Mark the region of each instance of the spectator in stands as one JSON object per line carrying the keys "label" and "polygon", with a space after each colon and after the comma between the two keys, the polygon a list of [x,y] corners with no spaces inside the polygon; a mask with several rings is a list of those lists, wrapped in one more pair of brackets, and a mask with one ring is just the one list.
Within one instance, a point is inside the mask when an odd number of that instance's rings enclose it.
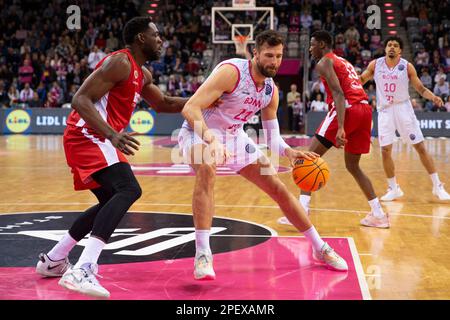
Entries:
{"label": "spectator in stands", "polygon": [[425,49],[424,47],[421,47],[418,52],[415,59],[415,62],[417,66],[428,66],[429,62],[429,54]]}
{"label": "spectator in stands", "polygon": [[443,78],[445,81],[447,78],[447,76],[442,65],[440,65],[437,72],[436,73],[434,77],[434,82],[437,83],[439,82],[439,79]]}
{"label": "spectator in stands", "polygon": [[48,95],[47,96],[47,100],[44,106],[47,108],[54,108],[59,107],[62,97],[63,99],[63,94],[61,89],[56,81],[54,81],[52,87]]}
{"label": "spectator in stands", "polygon": [[7,108],[8,106],[9,99],[8,94],[5,88],[5,81],[0,79],[0,108]]}
{"label": "spectator in stands", "polygon": [[31,102],[34,98],[34,92],[30,86],[30,84],[29,83],[25,83],[24,87],[20,92],[19,97],[19,101],[22,103],[23,107],[30,107],[31,103]]}
{"label": "spectator in stands", "polygon": [[446,96],[448,96],[450,94],[449,89],[449,83],[445,81],[445,77],[444,79],[442,76],[436,84],[433,91],[434,94],[441,97],[445,95]]}
{"label": "spectator in stands", "polygon": [[322,98],[322,94],[318,94],[315,99],[311,103],[310,109],[314,112],[324,112],[328,111],[328,105],[324,102]]}
{"label": "spectator in stands", "polygon": [[194,76],[198,75],[199,69],[200,71],[200,66],[195,58],[191,56],[190,58],[189,56],[189,60],[185,67],[185,71]]}
{"label": "spectator in stands", "polygon": [[311,15],[309,9],[304,9],[306,10],[303,10],[301,15],[300,18],[300,23],[303,29],[308,30],[310,29],[313,20]]}
{"label": "spectator in stands", "polygon": [[293,122],[292,127],[294,132],[300,132],[300,130],[303,126],[303,118],[304,113],[303,108],[303,104],[301,100],[301,95],[298,95],[293,104],[292,103],[293,117]]}
{"label": "spectator in stands", "polygon": [[25,59],[23,64],[19,69],[19,83],[20,87],[23,87],[26,83],[31,84],[33,76],[34,69],[33,68],[31,65],[31,61],[29,59]]}
{"label": "spectator in stands", "polygon": [[41,81],[38,86],[36,90],[36,92],[38,96],[39,101],[38,105],[39,107],[43,107],[47,99],[47,90],[45,85],[43,81]]}
{"label": "spectator in stands", "polygon": [[432,79],[428,71],[428,68],[424,67],[422,70],[420,78],[421,81],[425,87],[431,90],[433,88],[432,83]]}
{"label": "spectator in stands", "polygon": [[192,88],[190,82],[186,80],[187,79],[183,76],[180,76],[180,81],[179,85],[182,98],[183,97],[188,97],[192,95]]}
{"label": "spectator in stands", "polygon": [[450,112],[450,95],[448,96],[447,97],[446,102],[444,106],[445,106],[447,112]]}
{"label": "spectator in stands", "polygon": [[351,24],[349,28],[345,31],[344,36],[345,41],[348,47],[353,41],[359,43],[360,37],[359,31],[356,28],[354,24]]}
{"label": "spectator in stands", "polygon": [[113,51],[117,50],[119,46],[119,42],[117,37],[115,37],[113,32],[111,31],[109,31],[109,36],[107,40],[106,41],[106,48],[108,48],[112,51]]}
{"label": "spectator in stands", "polygon": [[94,44],[93,48],[88,57],[88,62],[90,71],[92,72],[95,68],[99,61],[100,62],[106,55],[106,54],[96,46]]}
{"label": "spectator in stands", "polygon": [[336,28],[334,22],[332,21],[332,17],[331,15],[327,15],[325,22],[323,25],[323,29],[331,33],[332,34],[334,34]]}
{"label": "spectator in stands", "polygon": [[[382,47],[383,47],[381,41],[381,36],[378,31],[377,29],[374,29],[372,34],[370,38],[371,39],[371,43],[370,47],[372,52],[373,52]],[[384,52],[383,53],[384,55]]]}
{"label": "spectator in stands", "polygon": [[376,90],[374,85],[373,82],[369,84],[367,91],[368,99],[370,105],[374,99],[376,102]]}
{"label": "spectator in stands", "polygon": [[9,105],[11,108],[15,108],[19,106],[18,104],[19,102],[19,91],[18,91],[16,86],[15,85],[11,85],[8,91]]}
{"label": "spectator in stands", "polygon": [[292,83],[290,87],[291,91],[287,94],[287,101],[288,121],[288,126],[290,131],[293,131],[293,125],[292,127],[293,121],[293,105],[296,100],[300,97],[300,93],[297,90],[297,85]]}
{"label": "spectator in stands", "polygon": [[333,52],[337,55],[343,57],[345,56],[345,51],[346,53],[347,47],[345,41],[344,35],[341,33],[340,33],[336,35],[335,40],[335,48]]}
{"label": "spectator in stands", "polygon": [[205,42],[201,40],[200,36],[199,38],[198,36],[192,46],[192,51],[197,54],[198,57],[203,57],[203,53],[206,49],[207,48]]}

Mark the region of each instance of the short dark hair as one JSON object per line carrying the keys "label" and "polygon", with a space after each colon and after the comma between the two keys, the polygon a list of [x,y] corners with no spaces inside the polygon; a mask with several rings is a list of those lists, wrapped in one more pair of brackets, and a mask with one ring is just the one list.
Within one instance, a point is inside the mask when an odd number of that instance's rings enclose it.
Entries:
{"label": "short dark hair", "polygon": [[403,49],[403,42],[401,38],[397,36],[389,36],[384,42],[384,47],[385,49],[389,41],[395,41],[399,43],[400,49]]}
{"label": "short dark hair", "polygon": [[328,31],[324,30],[317,30],[310,36],[313,37],[314,37],[316,41],[322,41],[328,46],[326,47],[332,48],[333,42],[333,38],[331,34]]}
{"label": "short dark hair", "polygon": [[149,23],[152,22],[152,21],[151,17],[147,16],[140,16],[142,17],[137,17],[133,18],[126,23],[123,30],[123,35],[122,35],[124,43],[127,45],[131,45],[135,40],[136,35],[140,33],[145,32],[149,27]]}
{"label": "short dark hair", "polygon": [[260,33],[256,36],[255,41],[256,49],[258,49],[264,45],[266,42],[270,47],[276,46],[281,44],[284,46],[285,42],[284,38],[279,32],[272,30],[267,30]]}

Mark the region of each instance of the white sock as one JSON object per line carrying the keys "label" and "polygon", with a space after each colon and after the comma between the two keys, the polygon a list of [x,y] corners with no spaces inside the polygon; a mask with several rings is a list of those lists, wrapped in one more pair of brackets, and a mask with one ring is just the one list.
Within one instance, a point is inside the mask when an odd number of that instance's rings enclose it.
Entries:
{"label": "white sock", "polygon": [[47,255],[52,261],[56,261],[61,260],[68,256],[69,253],[72,249],[77,243],[77,241],[71,237],[69,233],[67,232],[55,246],[51,249]]}
{"label": "white sock", "polygon": [[84,264],[87,263],[94,263],[96,264],[101,253],[101,252],[106,244],[106,243],[99,239],[91,236],[87,241],[86,247],[84,249],[77,263],[75,264],[74,269],[79,268]]}
{"label": "white sock", "polygon": [[397,189],[397,181],[395,176],[391,178],[389,178],[387,179],[389,187],[393,190]]}
{"label": "white sock", "polygon": [[440,179],[439,178],[437,171],[436,173],[430,174],[430,177],[432,181],[434,187],[438,187],[441,183]]}
{"label": "white sock", "polygon": [[299,199],[300,203],[305,210],[305,211],[308,215],[309,206],[310,206],[311,195],[300,195]]}
{"label": "white sock", "polygon": [[210,234],[210,230],[195,230],[195,234],[196,242],[195,241],[196,247],[196,251],[204,251],[211,252],[210,245],[210,240],[209,242]]}
{"label": "white sock", "polygon": [[377,197],[369,201],[368,202],[372,210],[373,215],[378,218],[383,218],[385,214],[382,208],[378,198]]}
{"label": "white sock", "polygon": [[322,248],[325,242],[322,240],[314,226],[311,227],[311,228],[303,232],[303,233],[306,238],[311,244],[316,251],[320,251]]}

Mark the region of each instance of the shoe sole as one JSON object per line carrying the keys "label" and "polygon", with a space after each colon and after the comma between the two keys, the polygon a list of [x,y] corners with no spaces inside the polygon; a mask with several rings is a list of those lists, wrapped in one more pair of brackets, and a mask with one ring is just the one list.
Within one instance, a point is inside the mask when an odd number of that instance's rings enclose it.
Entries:
{"label": "shoe sole", "polygon": [[202,277],[198,277],[194,275],[194,279],[198,281],[208,281],[215,280],[215,275],[206,275]]}
{"label": "shoe sole", "polygon": [[52,274],[44,272],[43,272],[36,270],[36,273],[40,275],[45,278],[49,278],[62,277],[63,274]]}
{"label": "shoe sole", "polygon": [[390,227],[390,225],[386,226],[377,226],[371,225],[360,223],[360,225],[367,227],[377,228],[384,229],[389,229]]}
{"label": "shoe sole", "polygon": [[394,201],[404,196],[404,195],[403,191],[399,196],[397,196],[392,199],[383,199],[383,197],[380,198],[380,201],[387,202]]}
{"label": "shoe sole", "polygon": [[338,269],[334,267],[327,264],[326,263],[326,268],[332,271],[341,272],[346,272],[348,271],[348,267],[347,269]]}
{"label": "shoe sole", "polygon": [[69,282],[63,281],[59,281],[58,284],[64,288],[69,290],[75,292],[86,295],[92,297],[98,298],[102,298],[106,299],[110,297],[110,294],[106,295],[103,295],[96,292],[88,291],[84,291],[80,290],[75,287]]}

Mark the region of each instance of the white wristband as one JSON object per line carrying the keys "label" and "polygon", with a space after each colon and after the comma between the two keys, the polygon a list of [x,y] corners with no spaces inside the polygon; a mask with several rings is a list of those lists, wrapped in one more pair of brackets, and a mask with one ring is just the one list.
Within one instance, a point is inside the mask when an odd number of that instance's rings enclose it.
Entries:
{"label": "white wristband", "polygon": [[267,145],[273,151],[278,150],[279,155],[285,156],[285,150],[291,147],[283,140],[280,134],[279,124],[277,119],[268,120],[262,121],[262,124]]}

